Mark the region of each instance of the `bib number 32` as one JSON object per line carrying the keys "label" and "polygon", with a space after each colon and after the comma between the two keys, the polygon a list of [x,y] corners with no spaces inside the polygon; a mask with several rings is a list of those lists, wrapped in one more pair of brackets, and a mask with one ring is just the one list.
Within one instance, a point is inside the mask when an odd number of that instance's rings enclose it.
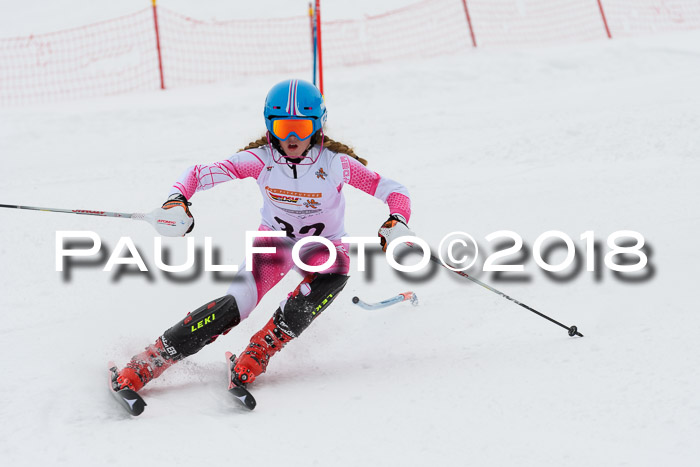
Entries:
{"label": "bib number 32", "polygon": [[[313,230],[312,236],[320,236],[325,227],[324,223],[317,223],[305,226],[300,229],[298,233],[302,235],[305,235],[309,233]],[[278,217],[273,218],[280,224],[281,230],[285,232],[287,237],[292,238],[296,238],[294,232],[294,228],[292,225]]]}

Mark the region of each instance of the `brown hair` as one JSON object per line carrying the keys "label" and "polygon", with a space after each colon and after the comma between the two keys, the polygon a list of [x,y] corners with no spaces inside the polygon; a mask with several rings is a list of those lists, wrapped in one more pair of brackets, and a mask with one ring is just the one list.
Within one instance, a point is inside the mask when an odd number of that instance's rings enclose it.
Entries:
{"label": "brown hair", "polygon": [[[367,160],[356,155],[352,148],[340,142],[333,140],[326,136],[324,136],[323,143],[323,147],[337,153],[341,153],[349,155],[357,160],[365,166],[368,164]],[[250,142],[247,146],[239,151],[243,151],[264,146],[268,143],[267,135],[264,135],[257,140]]]}

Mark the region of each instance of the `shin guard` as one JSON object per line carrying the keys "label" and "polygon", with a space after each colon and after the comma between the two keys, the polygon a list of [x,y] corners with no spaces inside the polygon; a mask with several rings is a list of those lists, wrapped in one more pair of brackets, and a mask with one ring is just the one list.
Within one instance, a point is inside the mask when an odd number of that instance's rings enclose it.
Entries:
{"label": "shin guard", "polygon": [[278,308],[274,316],[274,323],[285,333],[292,337],[298,337],[311,323],[317,317],[325,310],[345,286],[349,276],[335,273],[328,273],[324,274],[313,274],[304,279],[283,305]]}
{"label": "shin guard", "polygon": [[196,353],[206,345],[214,341],[219,335],[228,333],[230,329],[239,324],[241,320],[235,298],[229,294],[207,304],[188,314],[183,320],[164,332],[162,338],[164,348],[170,358],[178,360]]}
{"label": "shin guard", "polygon": [[278,352],[292,339],[300,335],[323,310],[334,300],[336,296],[344,287],[348,279],[346,275],[331,273],[326,274],[315,274],[307,276],[291,294],[283,305],[278,308],[273,317],[262,329],[252,337],[248,346],[235,361],[234,366],[236,377],[241,383],[252,383],[258,376],[266,371],[270,358]]}

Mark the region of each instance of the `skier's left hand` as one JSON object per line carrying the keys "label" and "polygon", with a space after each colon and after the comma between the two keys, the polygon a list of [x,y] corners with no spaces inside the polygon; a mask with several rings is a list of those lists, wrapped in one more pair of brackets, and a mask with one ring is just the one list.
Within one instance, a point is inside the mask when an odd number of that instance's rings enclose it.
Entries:
{"label": "skier's left hand", "polygon": [[392,214],[386,222],[379,229],[378,234],[381,240],[380,241],[383,251],[386,251],[387,245],[397,238],[404,236],[415,236],[414,232],[409,229],[405,218],[399,214]]}
{"label": "skier's left hand", "polygon": [[157,209],[152,213],[155,217],[154,225],[159,233],[164,236],[179,237],[184,236],[192,231],[194,227],[194,219],[189,209],[191,203],[181,194],[172,194],[161,208]]}

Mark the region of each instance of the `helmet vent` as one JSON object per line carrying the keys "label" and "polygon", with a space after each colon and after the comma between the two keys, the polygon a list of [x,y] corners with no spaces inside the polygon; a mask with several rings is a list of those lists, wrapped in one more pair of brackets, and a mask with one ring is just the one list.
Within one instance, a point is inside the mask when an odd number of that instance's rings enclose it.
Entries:
{"label": "helmet vent", "polygon": [[310,110],[313,108],[311,107],[307,106],[302,108],[305,110]]}
{"label": "helmet vent", "polygon": [[281,109],[281,107],[279,106],[273,106],[273,109]]}

